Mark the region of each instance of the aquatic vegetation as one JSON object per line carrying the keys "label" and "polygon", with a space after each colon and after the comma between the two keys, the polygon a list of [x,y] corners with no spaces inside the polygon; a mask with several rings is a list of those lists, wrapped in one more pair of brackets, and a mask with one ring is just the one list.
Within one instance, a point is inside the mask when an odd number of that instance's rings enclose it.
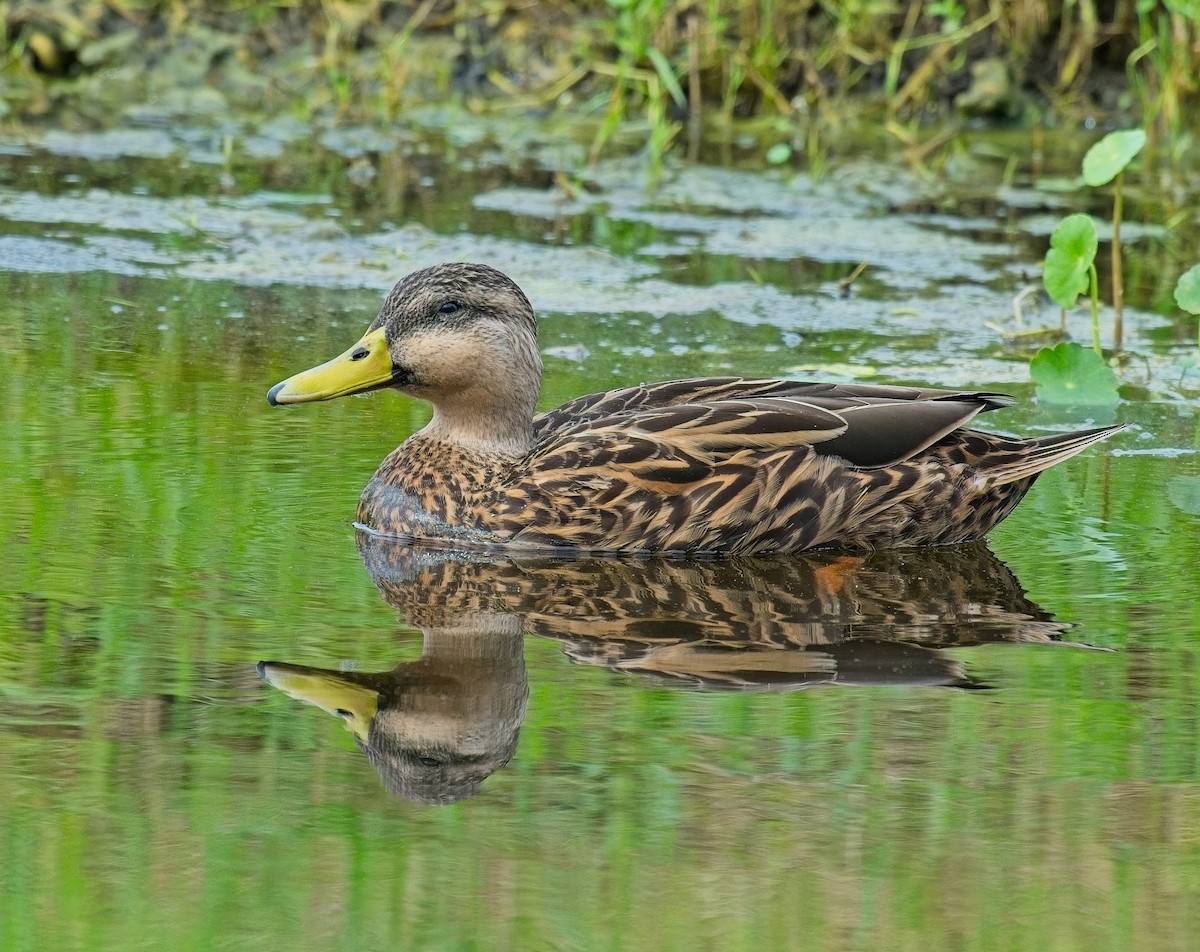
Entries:
{"label": "aquatic vegetation", "polygon": [[1123,186],[1124,172],[1130,162],[1142,149],[1146,141],[1146,134],[1141,128],[1111,132],[1092,146],[1083,159],[1082,174],[1085,184],[1091,187],[1102,187],[1115,179],[1115,187],[1112,218],[1111,273],[1114,320],[1113,329],[1113,346],[1119,353],[1123,342],[1123,274],[1120,235],[1120,227],[1123,210]]}
{"label": "aquatic vegetation", "polygon": [[1116,375],[1108,364],[1092,350],[1070,342],[1062,342],[1053,347],[1042,348],[1031,362],[1030,373],[1036,385],[1039,399],[1051,403],[1071,405],[1110,405],[1119,402]]}
{"label": "aquatic vegetation", "polygon": [[[1104,360],[1099,327],[1099,284],[1095,262],[1099,239],[1091,216],[1077,212],[1064,218],[1054,230],[1043,268],[1043,283],[1052,300],[1065,311],[1074,307],[1079,295],[1088,294],[1091,314],[1092,347],[1090,351],[1075,344],[1063,343],[1051,350],[1045,347],[1031,362],[1031,374],[1037,384],[1040,398],[1053,402],[1080,403],[1115,403],[1119,398],[1116,391],[1116,376]],[[1090,187],[1100,187],[1116,180],[1112,219],[1111,268],[1114,349],[1119,353],[1123,343],[1123,279],[1120,228],[1123,210],[1123,181],[1125,169],[1146,143],[1146,133],[1141,129],[1110,132],[1089,149],[1082,162],[1082,181]]]}
{"label": "aquatic vegetation", "polygon": [[1052,300],[1065,310],[1073,309],[1080,294],[1088,293],[1091,304],[1093,347],[1097,355],[1102,354],[1098,321],[1098,282],[1095,264],[1098,242],[1094,224],[1090,216],[1083,214],[1072,214],[1061,221],[1052,234],[1043,272],[1043,283]]}
{"label": "aquatic vegetation", "polygon": [[1119,115],[1138,122],[1183,158],[1186,108],[1196,101],[1200,61],[1200,11],[1193,2],[1125,3],[974,0],[859,0],[839,4],[803,0],[608,0],[463,3],[363,2],[195,4],[150,0],[118,4],[58,0],[1,6],[0,113],[35,120],[65,112],[104,122],[120,120],[136,105],[158,114],[223,116],[233,106],[263,115],[292,111],[337,122],[395,121],[416,104],[457,102],[472,110],[517,108],[587,117],[593,124],[593,155],[612,144],[621,125],[655,165],[686,129],[687,153],[695,159],[704,143],[730,144],[736,119],[776,118],[791,128],[793,151],[818,164],[837,129],[865,103],[901,130],[964,115],[1010,122],[1048,113],[1068,120]]}
{"label": "aquatic vegetation", "polygon": [[[619,55],[616,63],[592,62],[589,67],[598,74],[611,76],[615,81],[609,100],[604,121],[597,132],[591,151],[591,161],[597,160],[620,120],[625,118],[631,87],[643,88],[642,104],[649,129],[647,143],[652,180],[656,182],[661,174],[663,156],[680,131],[681,125],[669,117],[668,98],[677,109],[687,110],[687,100],[671,62],[655,42],[654,27],[663,17],[664,0],[608,0],[616,15],[608,21],[607,36]],[[648,62],[650,69],[639,67],[642,62]]]}
{"label": "aquatic vegetation", "polygon": [[[1183,310],[1193,315],[1200,315],[1200,263],[1192,267],[1180,277],[1174,289],[1173,296],[1176,303]],[[1197,350],[1200,355],[1200,327],[1198,327],[1197,340]],[[1195,364],[1197,355],[1192,355],[1191,364]]]}
{"label": "aquatic vegetation", "polygon": [[1091,350],[1074,343],[1064,342],[1052,348],[1042,348],[1030,363],[1030,373],[1037,386],[1039,398],[1048,402],[1071,404],[1109,404],[1118,402],[1116,375],[1103,359],[1098,320],[1099,298],[1095,260],[1098,244],[1095,227],[1090,215],[1072,214],[1059,223],[1051,237],[1051,246],[1045,260],[1043,282],[1052,300],[1066,311],[1074,306],[1080,294],[1088,294],[1091,307],[1093,346]]}
{"label": "aquatic vegetation", "polygon": [[1179,307],[1193,314],[1200,314],[1200,264],[1196,264],[1180,277],[1174,290],[1174,298]]}
{"label": "aquatic vegetation", "polygon": [[1193,58],[1196,47],[1195,40],[1200,12],[1195,3],[1169,0],[1163,3],[1141,2],[1133,4],[1138,45],[1126,56],[1125,67],[1130,90],[1137,96],[1144,125],[1154,130],[1158,139],[1168,145],[1173,158],[1181,158],[1189,140],[1183,125],[1187,95],[1196,89],[1197,66]]}

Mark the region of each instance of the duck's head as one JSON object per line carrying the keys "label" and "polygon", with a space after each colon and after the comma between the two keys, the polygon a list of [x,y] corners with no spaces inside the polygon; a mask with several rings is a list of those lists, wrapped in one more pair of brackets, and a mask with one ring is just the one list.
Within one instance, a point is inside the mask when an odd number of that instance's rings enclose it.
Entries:
{"label": "duck's head", "polygon": [[488,442],[521,441],[518,432],[527,432],[539,390],[542,366],[537,345],[537,326],[532,307],[521,289],[502,272],[482,264],[448,263],[413,272],[395,284],[366,333],[343,354],[323,364],[293,376],[269,389],[268,400],[271,405],[311,402],[391,387],[435,404],[434,426],[446,437],[469,443],[479,435],[488,435]]}

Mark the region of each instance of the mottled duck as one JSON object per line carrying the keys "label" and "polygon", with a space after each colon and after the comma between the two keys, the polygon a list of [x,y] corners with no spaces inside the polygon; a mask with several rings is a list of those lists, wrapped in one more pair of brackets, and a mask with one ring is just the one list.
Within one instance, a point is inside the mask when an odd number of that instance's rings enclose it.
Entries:
{"label": "mottled duck", "polygon": [[433,404],[432,420],[386,457],[360,496],[357,521],[380,534],[470,546],[639,552],[760,553],[835,547],[857,550],[956,543],[980,538],[1012,511],[1041,472],[1121,429],[1113,426],[1021,440],[965,428],[976,414],[1012,405],[1012,398],[1000,393],[714,376],[638,385],[580,397],[542,414],[535,413],[542,373],[534,311],[522,290],[503,273],[481,264],[451,263],[416,271],[395,284],[365,335],[340,357],[277,384],[267,394],[271,405],[303,403],[390,387]]}

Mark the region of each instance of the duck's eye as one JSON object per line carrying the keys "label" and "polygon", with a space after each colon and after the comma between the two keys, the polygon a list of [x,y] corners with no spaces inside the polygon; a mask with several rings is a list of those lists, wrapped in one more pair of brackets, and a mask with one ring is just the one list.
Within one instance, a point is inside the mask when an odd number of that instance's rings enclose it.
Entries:
{"label": "duck's eye", "polygon": [[369,356],[369,351],[366,347],[360,346],[351,351],[350,358],[353,361],[359,361]]}
{"label": "duck's eye", "polygon": [[458,301],[449,300],[442,303],[439,308],[440,313],[449,314],[457,312],[460,308]]}

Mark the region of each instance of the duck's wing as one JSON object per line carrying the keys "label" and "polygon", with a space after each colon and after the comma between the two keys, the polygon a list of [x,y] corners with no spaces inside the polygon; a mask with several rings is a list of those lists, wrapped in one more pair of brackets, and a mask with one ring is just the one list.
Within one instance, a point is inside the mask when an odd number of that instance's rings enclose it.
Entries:
{"label": "duck's wing", "polygon": [[[644,398],[633,406],[617,404],[615,411],[598,415],[588,411],[543,435],[539,463],[564,465],[592,463],[590,447],[600,451],[596,463],[623,468],[638,460],[685,457],[709,463],[741,454],[811,446],[818,454],[839,457],[857,467],[876,467],[912,457],[995,404],[1002,394],[958,394],[902,388],[847,388],[819,385],[825,392],[803,391],[804,396],[757,396],[713,399],[676,403]],[[759,381],[763,385],[785,386],[787,382]],[[900,397],[882,395],[882,391],[900,391]]]}
{"label": "duck's wing", "polygon": [[[702,383],[680,381],[639,394],[635,389],[585,399],[580,413],[543,432],[526,462],[492,506],[492,520],[519,545],[667,551],[788,551],[833,544],[855,547],[932,544],[978,538],[1012,509],[1038,472],[1114,432],[1114,428],[1025,441],[964,428],[977,413],[1011,403],[1003,394],[882,387],[709,380]],[[707,398],[670,402],[689,387]],[[747,387],[759,386],[766,394],[745,395]]]}
{"label": "duck's wing", "polygon": [[705,405],[731,400],[748,401],[764,398],[787,398],[814,403],[835,411],[840,408],[879,402],[909,404],[931,402],[956,402],[974,404],[982,411],[1011,406],[1015,401],[1009,395],[983,391],[963,391],[883,385],[818,383],[772,379],[750,379],[738,377],[707,377],[676,380],[624,388],[585,395],[538,416],[533,422],[534,437],[537,442],[555,430],[636,411],[650,410],[694,404]]}
{"label": "duck's wing", "polygon": [[[833,541],[871,516],[883,502],[898,502],[921,489],[916,473],[899,478],[890,491],[867,493],[868,487],[888,483],[886,464],[915,456],[982,410],[983,402],[842,397],[732,399],[632,409],[573,423],[549,434],[539,442],[515,481],[492,508],[493,519],[519,544],[660,550],[673,549],[801,548]],[[772,539],[772,532],[787,532],[787,539]]]}
{"label": "duck's wing", "polygon": [[785,447],[796,448],[834,439],[845,433],[847,422],[838,414],[812,404],[788,399],[764,399],[685,404],[638,410],[625,410],[602,416],[576,420],[547,434],[537,445],[530,460],[529,479],[543,486],[566,487],[624,485],[675,484],[694,483],[712,477],[717,464],[745,450],[764,452]]}

